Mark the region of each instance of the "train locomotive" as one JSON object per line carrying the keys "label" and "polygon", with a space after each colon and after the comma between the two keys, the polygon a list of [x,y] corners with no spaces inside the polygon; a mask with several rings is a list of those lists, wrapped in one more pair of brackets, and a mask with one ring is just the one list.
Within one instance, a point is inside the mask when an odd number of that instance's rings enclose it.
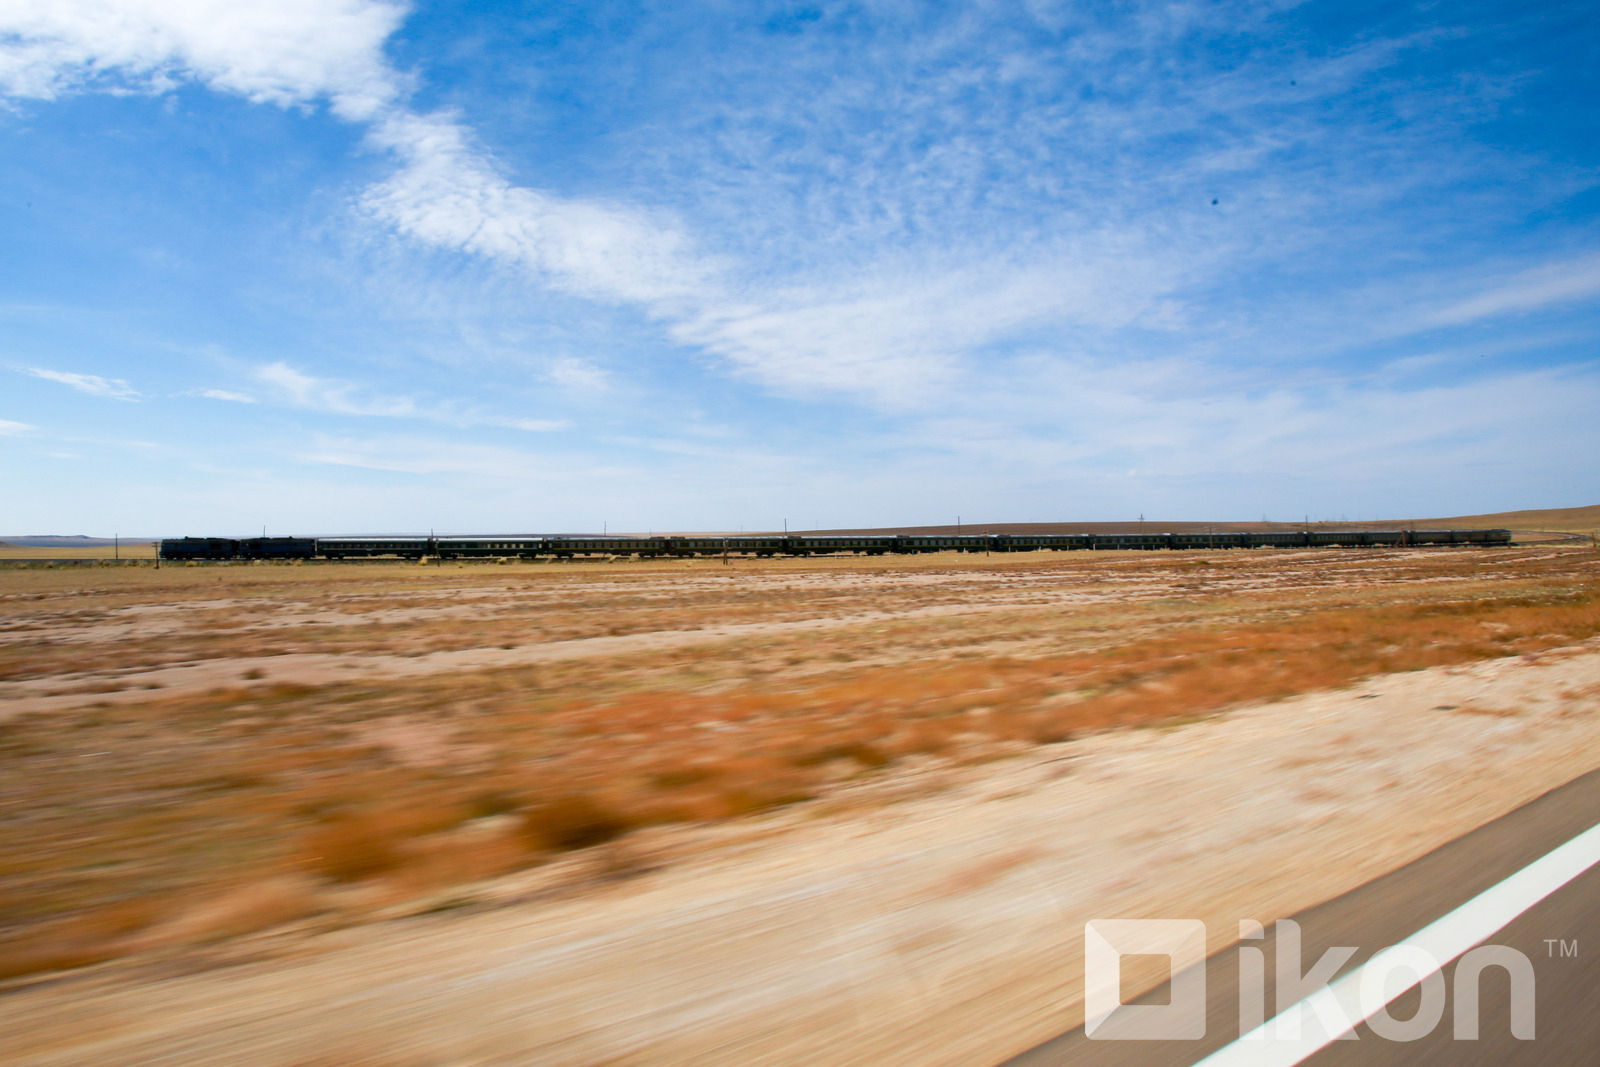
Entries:
{"label": "train locomotive", "polygon": [[336,560],[369,558],[428,559],[561,559],[598,556],[670,558],[736,555],[745,557],[915,554],[950,551],[980,553],[1080,550],[1176,550],[1333,547],[1405,547],[1439,545],[1510,545],[1509,529],[1428,530],[1305,530],[1236,532],[916,535],[867,535],[615,536],[563,535],[463,537],[407,536],[227,538],[189,537],[162,540],[159,558],[174,561],[237,560]]}

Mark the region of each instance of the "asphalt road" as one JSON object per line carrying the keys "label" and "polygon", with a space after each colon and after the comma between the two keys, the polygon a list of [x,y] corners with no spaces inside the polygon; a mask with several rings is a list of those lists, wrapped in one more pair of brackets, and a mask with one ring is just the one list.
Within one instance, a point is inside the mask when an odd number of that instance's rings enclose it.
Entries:
{"label": "asphalt road", "polygon": [[[1355,1030],[1356,1040],[1339,1040],[1303,1062],[1320,1067],[1361,1064],[1600,1064],[1600,868],[1595,866],[1486,939],[1489,944],[1511,946],[1526,955],[1534,969],[1536,1033],[1532,1041],[1516,1039],[1510,1032],[1511,978],[1499,967],[1486,968],[1480,980],[1479,1039],[1458,1041],[1454,1035],[1454,963],[1444,969],[1446,995],[1442,1021],[1421,1039],[1405,1042],[1386,1040],[1364,1024]],[[1294,917],[1302,933],[1300,961],[1305,972],[1332,946],[1354,947],[1356,951],[1338,973],[1347,973],[1381,950],[1399,942],[1600,822],[1600,773],[1589,773],[1379,879]],[[1060,1064],[1186,1066],[1237,1040],[1241,1034],[1239,945],[1206,959],[1206,1036],[1197,1040],[1113,1041],[1089,1039],[1079,1027],[1007,1062],[1008,1067],[1043,1067]],[[1248,943],[1265,950],[1265,1019],[1290,1006],[1273,1003],[1278,929],[1270,928],[1265,939]],[[1418,1010],[1420,992],[1413,990],[1388,1006],[1391,1019],[1406,1021]],[[1165,985],[1131,1001],[1136,1004],[1168,1004],[1172,997]]]}

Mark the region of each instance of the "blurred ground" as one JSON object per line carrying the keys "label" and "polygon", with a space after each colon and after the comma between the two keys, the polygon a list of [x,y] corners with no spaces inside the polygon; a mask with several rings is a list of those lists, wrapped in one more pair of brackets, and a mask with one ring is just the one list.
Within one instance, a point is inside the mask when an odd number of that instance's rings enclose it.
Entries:
{"label": "blurred ground", "polygon": [[1600,589],[1592,550],[1543,549],[1064,556],[491,567],[220,567],[1,574],[0,837],[0,1029],[18,1061],[491,1062],[969,1062],[1000,1059],[1072,1024],[1084,919],[1145,914],[1199,916],[1220,932],[1246,916],[1266,922],[1355,885],[1600,762]]}

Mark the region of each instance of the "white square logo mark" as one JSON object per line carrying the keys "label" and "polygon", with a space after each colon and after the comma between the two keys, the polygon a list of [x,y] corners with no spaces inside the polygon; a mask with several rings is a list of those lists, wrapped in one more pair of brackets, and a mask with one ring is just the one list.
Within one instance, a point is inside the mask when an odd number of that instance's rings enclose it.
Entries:
{"label": "white square logo mark", "polygon": [[[1206,1017],[1205,967],[1192,965],[1203,962],[1206,954],[1206,927],[1200,920],[1115,919],[1089,921],[1085,926],[1085,1036],[1099,1040],[1192,1040],[1204,1037]],[[1133,955],[1167,956],[1170,1003],[1152,1005],[1124,1004],[1121,1000],[1121,957]]]}

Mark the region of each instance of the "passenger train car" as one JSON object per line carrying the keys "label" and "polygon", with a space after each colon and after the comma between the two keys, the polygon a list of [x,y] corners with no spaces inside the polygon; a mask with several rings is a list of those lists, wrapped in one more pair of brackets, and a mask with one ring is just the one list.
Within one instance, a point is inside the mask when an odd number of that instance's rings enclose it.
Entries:
{"label": "passenger train car", "polygon": [[1024,552],[1046,550],[1164,550],[1451,545],[1510,545],[1511,532],[1502,528],[1466,530],[1300,530],[1296,531],[1074,534],[1026,534],[807,536],[803,535],[599,537],[587,535],[453,537],[230,538],[188,537],[161,541],[161,560],[263,560],[383,558],[565,558],[598,556],[679,557],[730,555],[765,557],[852,554],[880,555],[943,552]]}

